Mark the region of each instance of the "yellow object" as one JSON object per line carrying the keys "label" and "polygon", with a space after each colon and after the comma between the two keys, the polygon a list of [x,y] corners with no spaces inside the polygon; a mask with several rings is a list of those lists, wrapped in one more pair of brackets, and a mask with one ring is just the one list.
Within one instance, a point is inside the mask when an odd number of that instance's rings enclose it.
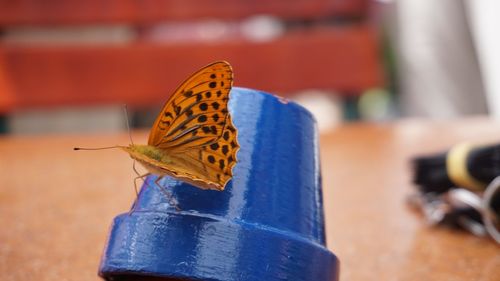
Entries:
{"label": "yellow object", "polygon": [[462,143],[455,146],[448,152],[446,162],[447,173],[452,182],[456,184],[458,187],[462,187],[474,191],[483,191],[486,185],[474,178],[469,172],[467,168],[467,158],[470,151],[475,147],[468,143]]}

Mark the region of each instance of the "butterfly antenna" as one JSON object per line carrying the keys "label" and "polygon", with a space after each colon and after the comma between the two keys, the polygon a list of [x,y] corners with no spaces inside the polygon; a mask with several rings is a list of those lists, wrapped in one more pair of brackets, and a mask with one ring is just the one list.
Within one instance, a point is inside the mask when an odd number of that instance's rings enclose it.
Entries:
{"label": "butterfly antenna", "polygon": [[129,118],[127,106],[125,103],[123,106],[126,119],[126,124],[130,140],[131,144],[134,145],[133,139],[132,138],[130,126],[129,122]]}
{"label": "butterfly antenna", "polygon": [[123,148],[124,146],[115,145],[115,146],[104,147],[92,148],[86,148],[78,147],[74,147],[73,150],[101,150],[110,149],[119,148]]}

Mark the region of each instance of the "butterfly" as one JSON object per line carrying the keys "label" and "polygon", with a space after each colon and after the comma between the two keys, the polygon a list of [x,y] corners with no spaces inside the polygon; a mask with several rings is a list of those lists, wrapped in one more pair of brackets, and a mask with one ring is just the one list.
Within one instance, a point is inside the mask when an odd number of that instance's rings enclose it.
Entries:
{"label": "butterfly", "polygon": [[158,176],[156,183],[164,176],[170,176],[202,189],[209,189],[222,191],[233,175],[232,169],[237,162],[236,154],[240,147],[237,138],[237,130],[233,123],[228,108],[228,103],[233,80],[233,72],[229,63],[224,61],[217,61],[202,68],[193,74],[182,83],[166,102],[151,128],[147,145],[130,144],[129,146],[118,146],[147,169],[148,173],[137,178],[143,178],[148,175],[153,174]]}

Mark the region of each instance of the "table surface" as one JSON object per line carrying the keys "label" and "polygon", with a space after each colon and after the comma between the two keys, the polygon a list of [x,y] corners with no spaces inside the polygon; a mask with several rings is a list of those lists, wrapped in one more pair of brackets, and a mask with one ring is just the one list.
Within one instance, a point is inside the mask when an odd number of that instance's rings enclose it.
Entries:
{"label": "table surface", "polygon": [[[425,225],[423,219],[405,204],[406,198],[412,191],[409,158],[415,155],[443,150],[461,140],[491,141],[500,140],[500,124],[484,118],[474,118],[457,121],[437,122],[410,120],[384,124],[348,124],[324,134],[320,137],[328,247],[341,259],[341,280],[496,280],[500,274],[500,248],[490,240],[443,228],[432,228]],[[104,146],[129,143],[127,134],[102,134],[98,135],[67,135],[7,137],[0,137],[0,220],[2,227],[0,231],[0,274],[2,280],[99,280],[96,273],[110,223],[115,215],[127,211],[134,198],[132,162],[128,156],[116,150],[83,152],[71,151],[74,146]],[[146,140],[146,132],[135,132],[134,137],[137,143]]]}

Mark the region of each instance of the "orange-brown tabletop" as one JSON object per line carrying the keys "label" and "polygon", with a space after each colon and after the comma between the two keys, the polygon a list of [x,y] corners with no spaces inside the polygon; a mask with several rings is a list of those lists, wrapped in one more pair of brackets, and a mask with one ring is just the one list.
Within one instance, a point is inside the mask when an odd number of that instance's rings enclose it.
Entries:
{"label": "orange-brown tabletop", "polygon": [[[409,158],[414,155],[444,150],[456,142],[464,140],[492,141],[500,139],[500,124],[480,118],[450,122],[432,123],[426,121],[410,120],[385,124],[359,124],[345,125],[322,135],[320,141],[328,247],[338,256],[341,262],[340,280],[498,280],[500,273],[500,247],[490,240],[442,228],[428,228],[420,216],[406,206],[406,198],[412,191]],[[89,135],[60,135],[4,137],[0,139],[0,280],[98,280],[97,268],[110,224],[114,216],[128,210],[135,197],[133,179],[132,160],[119,150],[75,152],[73,146],[104,146],[129,143],[127,134]],[[135,142],[146,142],[146,132],[134,133]]]}

